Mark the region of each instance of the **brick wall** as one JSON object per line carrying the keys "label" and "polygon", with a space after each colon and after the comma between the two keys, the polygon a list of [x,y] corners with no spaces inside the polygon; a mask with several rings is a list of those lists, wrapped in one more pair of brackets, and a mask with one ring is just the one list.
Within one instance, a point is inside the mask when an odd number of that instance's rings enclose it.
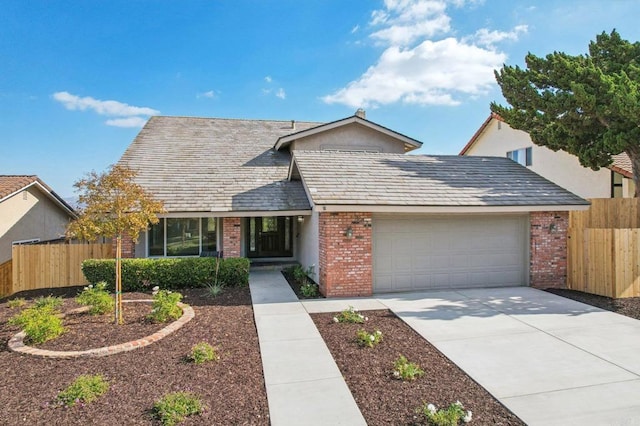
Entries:
{"label": "brick wall", "polygon": [[223,234],[222,243],[222,250],[225,258],[236,257],[240,257],[241,253],[241,219],[236,217],[224,217],[222,229]]}
{"label": "brick wall", "polygon": [[530,217],[530,286],[538,288],[565,288],[567,276],[567,248],[568,212],[531,212]]}
{"label": "brick wall", "polygon": [[[320,274],[319,279],[320,291],[327,297],[364,296],[372,295],[372,240],[371,213],[319,213],[319,260]],[[350,227],[353,235],[349,238],[345,234],[346,230]],[[364,218],[369,219],[366,224]]]}
{"label": "brick wall", "polygon": [[[121,258],[135,258],[135,243],[129,235],[125,234],[122,238],[121,248],[122,248]],[[113,237],[112,241],[112,245],[114,257],[116,252],[117,239]]]}

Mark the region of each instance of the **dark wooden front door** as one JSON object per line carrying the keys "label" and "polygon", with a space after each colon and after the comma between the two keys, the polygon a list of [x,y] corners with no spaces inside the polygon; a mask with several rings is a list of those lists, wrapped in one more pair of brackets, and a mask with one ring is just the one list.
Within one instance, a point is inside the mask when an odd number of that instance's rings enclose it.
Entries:
{"label": "dark wooden front door", "polygon": [[292,257],[292,227],[293,221],[291,217],[253,217],[248,219],[248,223],[246,229],[246,240],[247,256],[251,258],[264,257]]}

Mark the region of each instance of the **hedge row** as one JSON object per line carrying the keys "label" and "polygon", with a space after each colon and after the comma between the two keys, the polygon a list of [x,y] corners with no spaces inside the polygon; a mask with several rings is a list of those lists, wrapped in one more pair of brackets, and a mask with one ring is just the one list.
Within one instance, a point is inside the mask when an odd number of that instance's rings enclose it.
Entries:
{"label": "hedge row", "polygon": [[[122,259],[122,281],[123,291],[142,291],[147,290],[157,285],[164,289],[175,289],[197,287],[203,287],[214,283],[216,274],[216,262],[219,262],[217,277],[217,283],[227,286],[248,286],[249,272],[249,260],[245,258],[234,258],[220,259],[208,257],[198,258],[126,259]],[[83,274],[90,283],[95,284],[104,280],[112,291],[115,285],[115,259],[87,259],[82,264]]]}

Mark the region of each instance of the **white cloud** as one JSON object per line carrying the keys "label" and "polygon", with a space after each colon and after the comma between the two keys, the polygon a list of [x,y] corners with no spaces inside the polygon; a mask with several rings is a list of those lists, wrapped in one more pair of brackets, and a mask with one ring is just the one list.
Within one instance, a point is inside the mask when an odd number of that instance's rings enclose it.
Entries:
{"label": "white cloud", "polygon": [[284,100],[286,97],[286,93],[284,89],[283,88],[279,88],[275,94],[275,96],[279,98]]}
{"label": "white cloud", "polygon": [[351,30],[351,34],[357,33],[360,28],[360,26],[359,25],[355,25]]}
{"label": "white cloud", "polygon": [[110,119],[104,123],[110,126],[127,128],[140,127],[144,126],[148,119],[141,117],[128,117],[124,118],[120,118]]}
{"label": "white cloud", "polygon": [[67,110],[78,110],[82,111],[89,110],[93,111],[97,114],[116,118],[108,120],[104,123],[111,126],[124,127],[141,127],[148,119],[139,116],[149,116],[159,114],[159,111],[151,108],[133,106],[114,100],[100,100],[90,97],[80,97],[64,91],[54,93],[53,98],[64,106]]}
{"label": "white cloud", "polygon": [[384,0],[384,8],[372,11],[369,24],[371,29],[370,36],[377,44],[387,46],[376,62],[367,69],[365,73],[342,88],[322,98],[325,103],[337,103],[355,107],[373,107],[400,102],[409,104],[428,105],[458,105],[466,99],[486,94],[495,84],[493,71],[501,66],[507,60],[507,55],[496,47],[500,41],[515,40],[528,29],[526,25],[515,26],[511,31],[499,31],[486,28],[478,29],[472,35],[453,37],[456,32],[452,27],[452,19],[447,13],[447,7],[477,7],[483,0]]}
{"label": "white cloud", "polygon": [[264,79],[265,82],[270,83],[272,82],[272,77],[270,76],[265,76]]}
{"label": "white cloud", "polygon": [[196,98],[207,98],[212,99],[216,97],[216,94],[214,90],[210,90],[205,92],[199,93],[196,94]]}
{"label": "white cloud", "polygon": [[65,92],[57,92],[53,94],[53,98],[64,105],[68,110],[79,110],[83,111],[89,109],[101,115],[114,116],[157,115],[159,111],[146,107],[141,107],[131,106],[127,104],[112,100],[103,101],[95,99],[91,97],[81,97]]}

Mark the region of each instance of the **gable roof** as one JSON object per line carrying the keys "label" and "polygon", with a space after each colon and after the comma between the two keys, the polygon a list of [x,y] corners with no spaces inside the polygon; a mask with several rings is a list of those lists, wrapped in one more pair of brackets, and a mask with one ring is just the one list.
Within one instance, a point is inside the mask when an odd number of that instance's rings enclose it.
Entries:
{"label": "gable roof", "polygon": [[[129,166],[138,172],[136,181],[164,204],[167,212],[216,212],[287,211],[310,210],[310,205],[300,182],[292,182],[287,179],[290,157],[289,152],[278,152],[272,148],[274,141],[292,131],[290,121],[251,120],[233,119],[155,116],[150,119],[123,155],[119,163]],[[302,130],[318,126],[317,122],[296,122],[297,127]]]}
{"label": "gable roof", "polygon": [[[633,170],[631,161],[626,152],[612,156],[613,162],[608,168],[613,171],[622,175],[628,178],[633,178]],[[477,141],[487,128],[493,119],[504,123],[504,119],[498,114],[492,112],[462,149],[458,155],[465,155]]]}
{"label": "gable roof", "polygon": [[447,207],[525,207],[529,210],[541,210],[533,207],[543,206],[569,210],[571,206],[588,206],[588,202],[507,158],[467,156],[435,156],[390,154],[311,151],[295,151],[290,176],[295,178],[297,168],[314,205],[356,206]]}
{"label": "gable roof", "polygon": [[293,141],[307,137],[321,132],[356,123],[380,132],[386,135],[399,140],[404,143],[405,151],[406,152],[422,147],[422,142],[416,140],[407,136],[365,119],[357,115],[327,123],[321,124],[317,126],[298,131],[278,138],[273,148],[278,150],[289,145]]}
{"label": "gable roof", "polygon": [[0,175],[0,203],[6,200],[16,194],[33,186],[36,187],[62,209],[72,216],[76,215],[74,209],[47,185],[35,175]]}

